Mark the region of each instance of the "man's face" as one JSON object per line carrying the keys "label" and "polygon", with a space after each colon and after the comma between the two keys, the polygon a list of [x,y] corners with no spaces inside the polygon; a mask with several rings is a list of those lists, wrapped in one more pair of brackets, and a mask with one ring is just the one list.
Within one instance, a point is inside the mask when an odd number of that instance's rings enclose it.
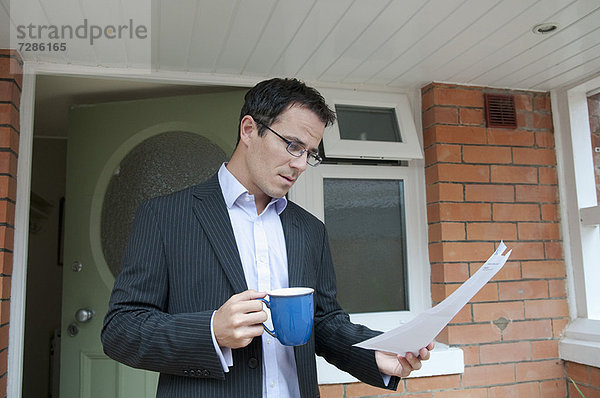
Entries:
{"label": "man's face", "polygon": [[[276,198],[283,197],[289,190],[307,166],[307,153],[299,157],[295,157],[286,151],[287,143],[265,128],[265,134],[259,138],[257,130],[253,133],[248,145],[248,155],[246,159],[246,163],[250,186],[245,186],[251,194],[258,195],[264,194],[269,197]],[[297,106],[291,106],[280,115],[277,122],[269,126],[275,131],[288,140],[298,143],[305,147],[308,151],[317,152],[319,144],[323,136],[325,127],[316,114],[305,108]]]}

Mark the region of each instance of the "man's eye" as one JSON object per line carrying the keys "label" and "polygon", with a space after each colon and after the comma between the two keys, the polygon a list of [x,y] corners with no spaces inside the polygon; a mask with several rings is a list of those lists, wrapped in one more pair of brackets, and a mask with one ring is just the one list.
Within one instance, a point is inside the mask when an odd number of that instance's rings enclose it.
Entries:
{"label": "man's eye", "polygon": [[303,147],[299,144],[292,142],[291,142],[288,147],[289,150],[293,152],[299,152],[303,150]]}

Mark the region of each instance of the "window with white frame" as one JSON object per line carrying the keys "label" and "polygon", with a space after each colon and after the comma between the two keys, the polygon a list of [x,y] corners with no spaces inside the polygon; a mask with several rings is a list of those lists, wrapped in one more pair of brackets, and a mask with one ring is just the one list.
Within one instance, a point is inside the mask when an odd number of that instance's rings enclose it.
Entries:
{"label": "window with white frame", "polygon": [[559,345],[559,352],[562,359],[600,367],[600,290],[595,286],[600,279],[600,267],[598,261],[600,257],[600,208],[597,200],[587,100],[590,91],[600,89],[600,76],[576,87],[552,91],[552,104],[556,143],[564,252],[567,274],[570,313],[572,321],[566,329]]}
{"label": "window with white frame", "polygon": [[[411,319],[431,305],[429,285],[429,266],[427,252],[426,209],[423,152],[413,119],[408,96],[404,94],[372,93],[338,90],[320,90],[328,103],[336,110],[338,121],[326,130],[323,140],[325,162],[314,169],[309,167],[290,192],[290,199],[302,206],[324,222],[327,227],[337,281],[338,299],[353,321],[377,330],[390,330]],[[439,352],[434,352],[432,358],[437,355],[437,361],[430,361],[414,376],[460,373],[464,367],[462,351],[458,349],[445,349],[440,346]],[[338,370],[321,358],[317,358],[319,383],[338,383],[357,381],[353,377]]]}

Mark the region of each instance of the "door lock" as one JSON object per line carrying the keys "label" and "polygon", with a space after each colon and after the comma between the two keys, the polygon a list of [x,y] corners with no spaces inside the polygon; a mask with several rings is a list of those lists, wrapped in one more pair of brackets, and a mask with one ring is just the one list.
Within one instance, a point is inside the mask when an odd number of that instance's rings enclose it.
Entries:
{"label": "door lock", "polygon": [[78,310],[77,310],[75,314],[75,318],[78,322],[83,323],[90,321],[94,316],[96,312],[92,309],[88,308],[82,308]]}

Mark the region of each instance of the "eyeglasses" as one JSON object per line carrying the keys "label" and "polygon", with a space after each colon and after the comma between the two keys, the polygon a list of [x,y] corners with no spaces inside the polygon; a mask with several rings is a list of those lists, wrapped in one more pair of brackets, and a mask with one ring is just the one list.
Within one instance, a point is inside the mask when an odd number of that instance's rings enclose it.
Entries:
{"label": "eyeglasses", "polygon": [[313,167],[317,166],[323,161],[319,154],[308,150],[302,145],[296,142],[288,140],[275,131],[271,128],[265,124],[255,119],[256,122],[266,128],[277,136],[283,141],[287,144],[286,150],[290,154],[295,157],[301,157],[305,153],[307,153],[307,164]]}

